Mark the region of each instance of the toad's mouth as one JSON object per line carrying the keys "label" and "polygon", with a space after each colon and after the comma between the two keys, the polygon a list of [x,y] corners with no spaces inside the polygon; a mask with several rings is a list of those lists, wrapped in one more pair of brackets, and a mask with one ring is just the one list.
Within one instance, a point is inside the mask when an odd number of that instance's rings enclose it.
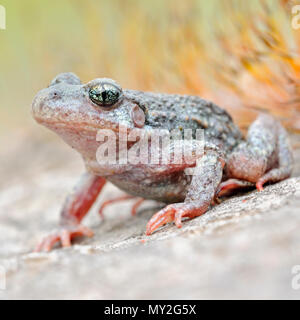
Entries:
{"label": "toad's mouth", "polygon": [[99,131],[97,130],[105,129],[109,129],[115,132],[119,131],[119,126],[117,123],[113,123],[109,121],[102,120],[96,123],[93,123],[85,121],[68,120],[64,120],[49,118],[40,117],[35,115],[34,117],[37,122],[42,125],[54,131],[60,130],[60,131],[64,129],[68,131],[72,131],[73,130],[77,132],[80,131],[84,131],[92,133],[96,133]]}
{"label": "toad's mouth", "polygon": [[[119,123],[112,122],[107,120],[101,119],[97,122],[88,122],[81,119],[80,121],[72,120],[62,120],[57,118],[57,117],[53,119],[52,117],[46,118],[35,115],[34,117],[37,122],[42,125],[54,132],[74,148],[76,149],[84,149],[84,142],[87,142],[101,144],[101,142],[97,140],[98,134],[102,135],[107,136],[107,130],[112,132],[118,141],[119,133],[125,134],[127,131],[127,136],[133,128],[128,127]],[[77,143],[80,142],[81,147],[78,148]],[[136,142],[129,143],[129,147]],[[106,130],[102,134],[101,134],[101,130]]]}
{"label": "toad's mouth", "polygon": [[[74,149],[78,151],[85,159],[91,161],[95,161],[97,153],[98,148],[103,144],[107,142],[107,138],[114,139],[114,144],[118,145],[120,131],[121,125],[113,124],[110,122],[101,123],[101,126],[98,124],[78,122],[61,121],[41,118],[35,118],[37,122],[43,125],[55,133],[70,146]],[[127,148],[131,148],[132,145],[136,143],[136,141],[127,141]],[[106,136],[108,129],[115,135],[113,136],[110,134]],[[103,128],[105,132],[100,133]]]}

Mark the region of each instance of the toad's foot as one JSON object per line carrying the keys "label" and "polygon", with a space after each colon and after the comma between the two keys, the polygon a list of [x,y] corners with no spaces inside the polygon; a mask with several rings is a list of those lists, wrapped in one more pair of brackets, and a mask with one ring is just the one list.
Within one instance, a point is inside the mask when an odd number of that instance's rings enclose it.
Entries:
{"label": "toad's foot", "polygon": [[174,204],[170,204],[155,214],[152,217],[147,224],[146,229],[146,235],[151,235],[155,230],[164,225],[170,222],[174,222],[177,227],[180,228],[182,227],[182,218],[186,217],[193,218],[202,214],[207,210],[206,206],[196,208],[188,203],[178,203]]}
{"label": "toad's foot", "polygon": [[99,210],[99,213],[102,218],[104,218],[104,209],[108,206],[114,203],[124,201],[126,200],[137,199],[135,203],[132,206],[131,211],[131,215],[133,216],[136,214],[137,210],[141,204],[146,200],[142,198],[137,198],[133,196],[129,195],[125,195],[117,198],[105,201],[101,206]]}
{"label": "toad's foot", "polygon": [[39,243],[35,249],[35,252],[40,252],[42,251],[49,252],[57,242],[61,242],[62,246],[63,247],[67,247],[71,246],[71,240],[76,237],[81,236],[93,237],[93,233],[89,228],[82,225],[75,225],[77,226],[65,227],[64,227],[58,230],[47,236]]}
{"label": "toad's foot", "polygon": [[192,180],[190,185],[184,202],[180,203],[170,204],[155,214],[148,223],[146,229],[146,234],[150,235],[161,226],[166,224],[166,223],[174,221],[179,229],[182,225],[182,218],[186,217],[193,218],[204,214],[208,209],[212,201],[216,191],[221,181],[224,163],[218,152],[208,150],[204,156],[198,161],[193,174]]}
{"label": "toad's foot", "polygon": [[[258,190],[262,192],[264,183],[274,183],[290,177],[293,165],[293,156],[287,133],[280,123],[271,116],[265,114],[259,116],[257,120],[250,126],[247,137],[247,140],[239,144],[229,156],[227,161],[226,172],[227,177],[250,182],[255,183]],[[232,189],[235,187],[229,183],[226,187]],[[240,183],[234,185],[238,188]]]}
{"label": "toad's foot", "polygon": [[215,197],[218,198],[228,194],[236,190],[241,189],[250,188],[254,186],[254,183],[253,183],[246,181],[235,179],[230,179],[221,183],[217,189]]}
{"label": "toad's foot", "polygon": [[35,250],[37,252],[44,251],[49,252],[57,242],[61,242],[63,247],[70,247],[72,239],[78,236],[85,236],[89,237],[93,236],[93,232],[87,227],[80,225],[80,221],[82,220],[96,200],[98,195],[101,191],[106,182],[104,178],[86,172],[82,177],[79,184],[77,186],[67,199],[61,213],[61,221],[60,223],[61,227],[56,231],[44,238],[38,245]]}

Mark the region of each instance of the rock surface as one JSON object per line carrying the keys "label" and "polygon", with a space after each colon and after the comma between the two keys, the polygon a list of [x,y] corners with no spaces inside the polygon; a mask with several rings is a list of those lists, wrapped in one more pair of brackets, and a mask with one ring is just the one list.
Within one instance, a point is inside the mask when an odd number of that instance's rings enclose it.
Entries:
{"label": "rock surface", "polygon": [[6,290],[0,290],[0,299],[152,299],[267,298],[300,299],[300,290],[293,289],[292,267],[300,264],[300,162],[299,136],[293,138],[295,149],[295,170],[292,178],[271,186],[267,186],[263,192],[254,191],[230,198],[213,208],[205,215],[185,222],[180,230],[171,224],[159,230],[150,237],[144,235],[145,225],[156,209],[154,203],[146,201],[136,217],[129,216],[130,201],[108,207],[103,221],[97,214],[97,208],[103,199],[112,198],[122,193],[114,187],[108,185],[84,223],[95,231],[95,238],[78,240],[73,247],[65,249],[58,248],[49,253],[30,253],[42,236],[56,227],[62,202],[80,174],[84,170],[79,156],[56,139],[47,140],[43,137],[25,137],[21,131],[12,139],[8,147],[0,152],[0,157],[4,160],[0,169],[1,180],[0,185],[0,267],[6,271]]}

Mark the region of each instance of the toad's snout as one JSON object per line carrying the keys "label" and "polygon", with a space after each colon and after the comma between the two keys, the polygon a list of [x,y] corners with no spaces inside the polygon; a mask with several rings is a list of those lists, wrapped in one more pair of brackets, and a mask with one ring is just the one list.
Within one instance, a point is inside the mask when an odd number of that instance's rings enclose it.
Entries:
{"label": "toad's snout", "polygon": [[37,121],[42,123],[57,122],[72,123],[82,118],[83,109],[86,100],[85,93],[80,91],[81,85],[72,85],[63,83],[55,84],[51,85],[47,88],[40,91],[35,97],[32,104],[32,112],[33,116]]}
{"label": "toad's snout", "polygon": [[80,79],[73,73],[61,73],[54,78],[51,82],[48,88],[41,90],[35,97],[32,104],[32,112],[35,119],[40,122],[43,121],[59,119],[62,113],[71,113],[78,109],[78,103],[75,102],[79,100],[78,97],[78,89],[81,84]]}
{"label": "toad's snout", "polygon": [[49,87],[40,91],[35,97],[32,104],[32,113],[34,117],[37,121],[42,120],[47,120],[53,119],[53,118],[59,111],[60,108],[61,110],[60,104],[62,97],[60,93],[57,89],[53,87]]}

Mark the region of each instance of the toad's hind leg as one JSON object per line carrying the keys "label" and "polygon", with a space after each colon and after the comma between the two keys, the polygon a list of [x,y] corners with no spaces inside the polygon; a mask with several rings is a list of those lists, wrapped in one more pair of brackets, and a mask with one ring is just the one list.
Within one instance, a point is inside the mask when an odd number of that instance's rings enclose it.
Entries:
{"label": "toad's hind leg", "polygon": [[260,178],[256,184],[257,190],[262,190],[263,186],[266,182],[275,182],[283,180],[290,177],[292,171],[293,161],[292,149],[288,140],[288,136],[286,131],[280,124],[278,135],[277,155],[278,157],[278,167],[274,168],[267,172]]}
{"label": "toad's hind leg", "polygon": [[257,189],[262,190],[263,185],[267,182],[277,182],[289,177],[291,173],[293,160],[292,157],[292,153],[287,134],[285,130],[277,120],[268,115],[262,115],[250,126],[247,137],[247,140],[239,145],[232,153],[229,157],[227,162],[226,173],[229,178],[234,178],[251,182],[256,184]]}

